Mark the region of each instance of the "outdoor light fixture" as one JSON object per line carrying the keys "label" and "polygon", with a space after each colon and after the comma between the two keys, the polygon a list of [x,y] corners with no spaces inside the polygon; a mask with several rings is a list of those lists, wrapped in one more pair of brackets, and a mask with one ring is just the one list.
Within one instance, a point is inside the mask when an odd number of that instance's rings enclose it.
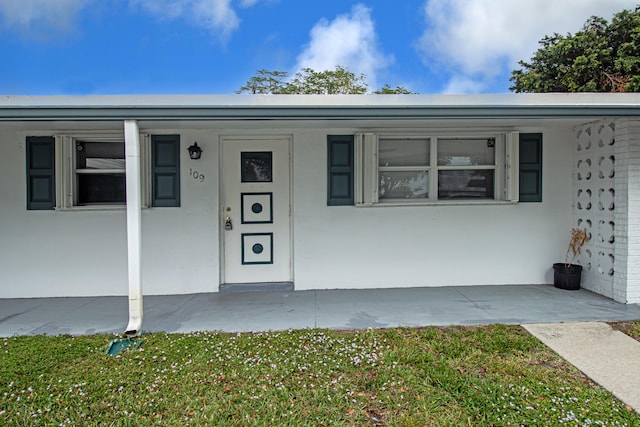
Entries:
{"label": "outdoor light fixture", "polygon": [[194,142],[194,144],[188,147],[188,148],[190,159],[196,160],[201,158],[201,155],[203,150],[198,146],[197,142]]}

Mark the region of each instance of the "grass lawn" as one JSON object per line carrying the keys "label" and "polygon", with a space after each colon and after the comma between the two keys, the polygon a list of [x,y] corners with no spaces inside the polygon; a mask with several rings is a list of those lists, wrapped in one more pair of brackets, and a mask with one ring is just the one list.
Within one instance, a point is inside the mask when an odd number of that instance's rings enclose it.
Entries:
{"label": "grass lawn", "polygon": [[103,353],[112,336],[11,337],[0,340],[0,426],[100,425],[108,426],[169,425],[174,426],[257,425],[464,426],[549,425],[640,425],[640,417],[586,378],[518,326],[493,326],[410,329],[405,328],[343,332],[320,330],[232,334],[221,333],[149,334],[140,348],[112,356]]}
{"label": "grass lawn", "polygon": [[636,321],[622,322],[611,322],[611,326],[615,329],[619,330],[631,337],[639,341],[640,341],[640,320],[634,320]]}

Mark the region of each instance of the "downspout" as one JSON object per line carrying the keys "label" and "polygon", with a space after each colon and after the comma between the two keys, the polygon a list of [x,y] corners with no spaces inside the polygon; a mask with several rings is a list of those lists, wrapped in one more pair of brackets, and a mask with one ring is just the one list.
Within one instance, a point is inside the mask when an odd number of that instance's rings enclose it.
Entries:
{"label": "downspout", "polygon": [[140,143],[138,123],[134,120],[124,120],[126,171],[126,209],[127,231],[128,279],[129,294],[128,298],[129,308],[129,321],[124,334],[130,336],[138,336],[141,332],[143,313],[142,284],[141,277],[141,188],[140,159]]}

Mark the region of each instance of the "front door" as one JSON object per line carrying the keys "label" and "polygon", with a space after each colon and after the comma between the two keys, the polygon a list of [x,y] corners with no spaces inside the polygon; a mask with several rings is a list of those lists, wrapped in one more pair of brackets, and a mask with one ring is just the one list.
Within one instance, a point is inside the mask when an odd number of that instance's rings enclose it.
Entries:
{"label": "front door", "polygon": [[227,284],[236,283],[292,282],[290,224],[291,217],[290,200],[290,141],[286,139],[264,139],[259,140],[239,139],[225,139],[222,143],[222,199],[221,232],[223,236],[223,260],[224,268],[222,282]]}

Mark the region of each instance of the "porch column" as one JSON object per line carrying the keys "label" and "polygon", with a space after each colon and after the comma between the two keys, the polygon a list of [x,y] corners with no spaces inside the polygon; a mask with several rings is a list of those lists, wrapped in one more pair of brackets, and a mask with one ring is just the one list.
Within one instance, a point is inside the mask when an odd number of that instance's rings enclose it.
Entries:
{"label": "porch column", "polygon": [[615,134],[615,201],[616,205],[615,238],[615,274],[613,294],[614,300],[625,303],[640,303],[640,121],[634,120],[620,120],[617,124]]}
{"label": "porch column", "polygon": [[141,188],[140,143],[138,123],[134,120],[124,120],[126,171],[126,202],[127,236],[129,307],[129,322],[124,334],[131,336],[140,335],[143,316],[143,307],[141,273]]}

